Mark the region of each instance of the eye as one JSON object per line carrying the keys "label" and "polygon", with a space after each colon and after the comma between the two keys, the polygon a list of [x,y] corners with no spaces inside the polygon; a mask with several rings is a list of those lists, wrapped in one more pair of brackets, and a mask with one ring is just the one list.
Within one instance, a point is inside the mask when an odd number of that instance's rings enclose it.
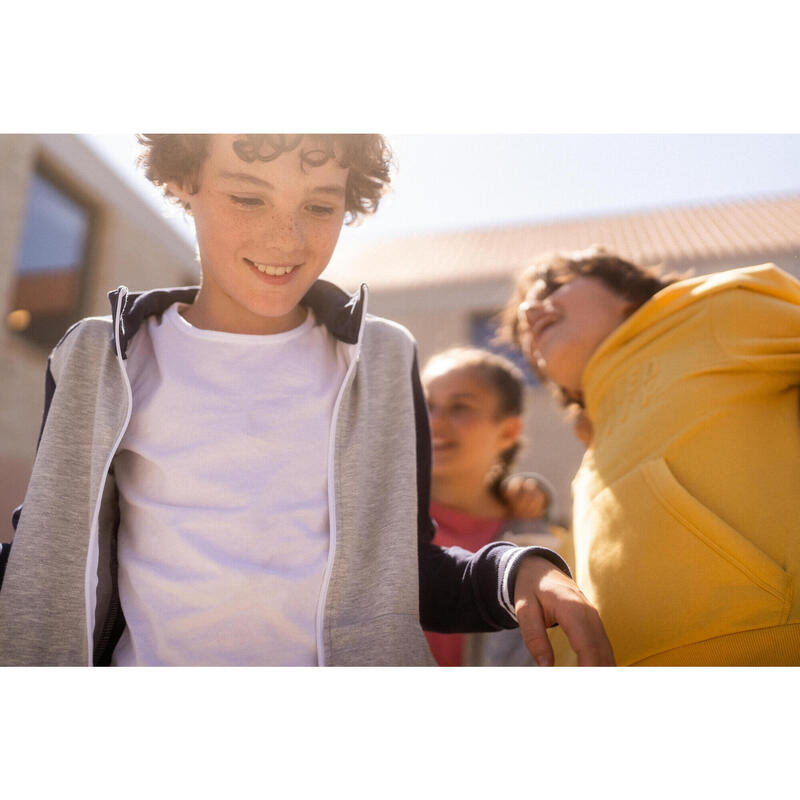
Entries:
{"label": "eye", "polygon": [[310,204],[306,206],[307,210],[314,214],[318,216],[330,216],[335,212],[335,208],[329,206],[317,204]]}
{"label": "eye", "polygon": [[253,197],[246,197],[234,195],[230,195],[232,202],[238,205],[249,207],[253,207],[263,205],[263,201],[259,198]]}

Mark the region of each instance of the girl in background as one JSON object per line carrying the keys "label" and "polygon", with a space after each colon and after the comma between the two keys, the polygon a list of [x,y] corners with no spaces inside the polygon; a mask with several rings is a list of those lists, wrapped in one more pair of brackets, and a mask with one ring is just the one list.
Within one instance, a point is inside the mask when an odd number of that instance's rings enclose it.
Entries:
{"label": "girl in background", "polygon": [[[542,519],[550,499],[547,484],[538,475],[508,475],[522,445],[522,418],[525,382],[521,373],[509,360],[485,350],[455,347],[431,357],[421,375],[429,409],[432,438],[431,516],[438,526],[434,543],[445,547],[459,546],[472,552],[500,538],[522,545],[548,546],[564,555],[569,543],[565,532]],[[516,630],[477,635],[425,633],[439,666],[484,665],[534,665]],[[556,629],[551,632],[557,665],[571,663],[571,652]]]}

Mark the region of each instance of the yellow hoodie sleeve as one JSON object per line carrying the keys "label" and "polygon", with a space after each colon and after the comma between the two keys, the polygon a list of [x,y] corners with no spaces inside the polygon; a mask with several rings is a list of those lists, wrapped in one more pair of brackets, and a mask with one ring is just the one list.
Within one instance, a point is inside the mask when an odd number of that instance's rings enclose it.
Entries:
{"label": "yellow hoodie sleeve", "polygon": [[[730,357],[742,363],[742,367],[760,371],[787,373],[800,376],[800,284],[795,291],[788,291],[781,293],[767,293],[745,286],[717,295],[712,305],[714,331],[718,342]],[[794,288],[790,282],[787,288]]]}

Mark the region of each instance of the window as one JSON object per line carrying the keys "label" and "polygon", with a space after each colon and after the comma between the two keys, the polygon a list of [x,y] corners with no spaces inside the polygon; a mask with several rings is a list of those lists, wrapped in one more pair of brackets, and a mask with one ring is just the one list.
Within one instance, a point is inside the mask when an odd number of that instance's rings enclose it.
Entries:
{"label": "window", "polygon": [[28,194],[23,231],[16,266],[16,283],[11,294],[11,305],[7,318],[7,327],[42,347],[53,347],[69,325],[80,317],[82,294],[92,219],[92,210],[58,185],[46,172],[39,170],[33,174]]}
{"label": "window", "polygon": [[498,344],[493,342],[497,331],[497,325],[495,319],[497,312],[486,312],[473,315],[471,321],[471,339],[473,346],[485,349],[505,357],[517,366],[522,372],[528,385],[535,386],[539,384],[539,380],[532,371],[522,355],[517,349],[507,345]]}

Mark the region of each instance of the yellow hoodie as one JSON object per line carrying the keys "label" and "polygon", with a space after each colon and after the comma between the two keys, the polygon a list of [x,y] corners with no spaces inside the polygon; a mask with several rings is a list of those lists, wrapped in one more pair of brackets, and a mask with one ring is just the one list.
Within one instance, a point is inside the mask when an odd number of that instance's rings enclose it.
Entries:
{"label": "yellow hoodie", "polygon": [[666,665],[800,665],[800,398],[800,282],[770,264],[685,280],[660,291],[600,345],[582,376],[586,408],[594,426],[594,439],[573,482],[576,579],[602,616],[619,664]]}

